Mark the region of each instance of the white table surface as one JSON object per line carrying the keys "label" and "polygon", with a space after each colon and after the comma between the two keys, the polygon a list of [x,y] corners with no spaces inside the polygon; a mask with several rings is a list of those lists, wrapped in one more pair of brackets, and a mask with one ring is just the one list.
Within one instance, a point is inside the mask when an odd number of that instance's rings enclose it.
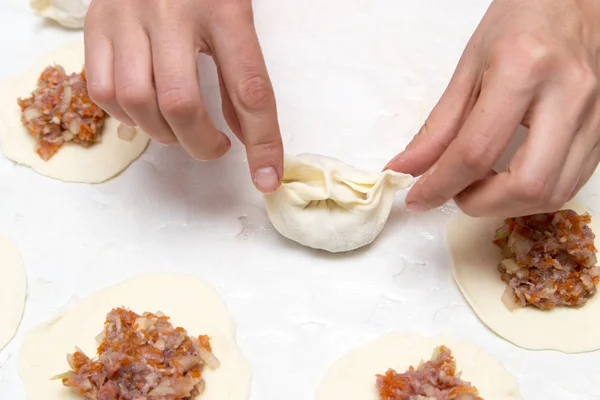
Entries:
{"label": "white table surface", "polygon": [[[25,330],[101,287],[145,271],[177,271],[198,274],[218,288],[237,321],[240,346],[255,368],[252,400],[310,400],[322,375],[334,360],[361,343],[393,330],[431,335],[448,334],[474,342],[499,358],[518,380],[524,400],[600,400],[600,352],[569,356],[555,352],[532,352],[516,348],[487,330],[468,307],[451,278],[449,257],[444,238],[445,223],[454,210],[451,206],[419,217],[402,212],[402,195],[387,227],[373,246],[351,254],[334,256],[308,250],[283,239],[270,227],[259,195],[252,189],[242,148],[237,144],[223,160],[210,163],[193,162],[178,149],[153,146],[121,176],[100,186],[67,184],[42,177],[27,168],[16,166],[0,155],[0,233],[9,235],[23,253],[29,277],[29,292],[23,321],[14,340],[0,354],[0,399],[20,400],[26,397],[16,369],[16,357]],[[258,0],[255,10],[258,29],[276,91],[286,151],[293,153],[312,152],[335,156],[359,167],[377,169],[409,142],[444,89],[465,44],[490,1],[481,0],[404,0]],[[32,15],[25,0],[0,0],[0,79],[8,78],[33,62],[37,56],[70,38],[83,36],[81,32],[67,32]],[[228,131],[219,113],[220,101],[213,68],[205,58],[201,63],[204,95],[218,126]],[[597,178],[585,188],[579,199],[600,213]],[[250,230],[242,236],[239,218],[246,217]]]}

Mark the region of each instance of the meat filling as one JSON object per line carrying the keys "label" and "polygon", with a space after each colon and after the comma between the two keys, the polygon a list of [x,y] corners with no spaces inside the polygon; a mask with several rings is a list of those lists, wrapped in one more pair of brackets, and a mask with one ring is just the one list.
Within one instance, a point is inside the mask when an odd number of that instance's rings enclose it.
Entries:
{"label": "meat filling", "polygon": [[498,266],[503,281],[509,283],[503,301],[510,310],[529,305],[544,309],[552,309],[557,306],[581,307],[598,291],[596,287],[600,281],[600,266],[597,266],[596,249],[594,243],[595,235],[590,228],[591,216],[587,214],[581,215],[572,210],[563,210],[553,213],[543,214],[507,219],[497,232],[494,242],[500,248],[505,259]]}
{"label": "meat filling", "polygon": [[461,379],[461,374],[456,372],[456,362],[450,350],[444,346],[436,348],[430,361],[420,363],[419,368],[409,367],[407,372],[400,374],[391,368],[383,375],[377,375],[377,387],[381,400],[483,400],[479,395],[477,389],[468,382]]}
{"label": "meat filling", "polygon": [[121,308],[112,310],[107,316],[104,329],[98,337],[97,359],[91,359],[78,349],[66,357],[72,370],[56,377],[66,386],[74,389],[86,399],[101,400],[186,400],[194,398],[203,392],[205,385],[202,375],[205,366],[214,369],[219,367],[220,363],[212,353],[209,338],[205,336],[195,337],[188,336],[183,328],[173,327],[168,318],[161,314],[145,313],[141,316],[131,311]]}
{"label": "meat filling", "polygon": [[45,161],[49,160],[65,142],[72,141],[84,147],[88,147],[98,141],[106,113],[89,98],[87,91],[86,77],[84,72],[67,75],[62,66],[48,66],[41,74],[38,80],[36,88],[29,97],[17,100],[22,112],[21,122],[30,134],[36,138],[37,142],[36,152]]}

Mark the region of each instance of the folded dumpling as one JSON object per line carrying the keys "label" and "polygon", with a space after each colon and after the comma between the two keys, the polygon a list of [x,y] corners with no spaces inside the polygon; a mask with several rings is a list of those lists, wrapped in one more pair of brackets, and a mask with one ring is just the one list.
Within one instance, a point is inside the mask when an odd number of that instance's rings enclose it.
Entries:
{"label": "folded dumpling", "polygon": [[84,27],[85,17],[90,4],[92,0],[30,0],[30,5],[34,12],[43,17],[48,18],[67,28],[74,29],[81,29]]}
{"label": "folded dumpling", "polygon": [[281,187],[273,193],[264,195],[268,215],[276,230],[285,237],[306,246],[331,252],[341,252],[353,250],[371,243],[381,231],[389,216],[396,192],[409,187],[413,181],[412,176],[392,171],[378,172],[370,172],[359,170],[337,159],[325,156],[312,154],[302,154],[295,156],[285,155],[284,175]]}

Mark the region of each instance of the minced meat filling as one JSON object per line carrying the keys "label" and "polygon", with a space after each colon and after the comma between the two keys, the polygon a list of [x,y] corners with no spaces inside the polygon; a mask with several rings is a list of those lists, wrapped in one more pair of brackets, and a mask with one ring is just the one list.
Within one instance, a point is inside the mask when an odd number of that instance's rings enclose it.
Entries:
{"label": "minced meat filling", "polygon": [[145,313],[141,316],[131,311],[121,308],[112,310],[107,316],[103,332],[99,336],[98,358],[94,360],[89,358],[79,349],[66,357],[72,370],[59,376],[65,386],[72,388],[89,400],[191,400],[203,392],[205,385],[202,375],[205,365],[212,369],[219,367],[219,362],[212,353],[209,338],[205,336],[195,337],[189,336],[183,328],[172,326],[168,317],[159,314]]}
{"label": "minced meat filling", "polygon": [[27,131],[37,139],[36,151],[41,158],[46,161],[50,159],[65,142],[72,141],[82,146],[87,147],[98,141],[106,113],[88,97],[86,78],[84,72],[67,75],[62,66],[48,66],[41,74],[38,80],[36,88],[29,97],[17,100],[22,112],[21,121]]}
{"label": "minced meat filling", "polygon": [[445,345],[436,348],[430,361],[422,362],[416,369],[411,366],[407,372],[400,374],[391,368],[383,375],[377,375],[377,387],[381,400],[483,400],[479,395],[477,389],[469,383],[461,379],[460,374],[456,372],[456,362],[450,350]]}
{"label": "minced meat filling", "polygon": [[594,243],[595,235],[590,228],[591,216],[587,214],[581,215],[572,210],[563,210],[558,212],[507,219],[504,224],[496,233],[495,244],[502,249],[504,259],[498,266],[502,280],[509,284],[503,300],[509,310],[530,305],[543,309],[551,309],[557,306],[565,306],[578,307],[584,305],[597,291],[596,287],[600,281],[600,266],[597,266],[596,249]]}

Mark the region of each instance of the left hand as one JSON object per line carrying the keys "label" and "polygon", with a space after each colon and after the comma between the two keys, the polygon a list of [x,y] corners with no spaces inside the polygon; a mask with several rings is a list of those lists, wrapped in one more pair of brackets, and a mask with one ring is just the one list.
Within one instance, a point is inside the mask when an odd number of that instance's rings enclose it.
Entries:
{"label": "left hand", "polygon": [[[407,207],[414,212],[421,212],[441,205],[453,198],[464,212],[472,216],[494,216],[511,217],[558,210],[569,200],[573,198],[592,175],[600,160],[600,0],[494,0],[467,46],[448,87],[421,130],[405,150],[393,159],[385,168],[412,174],[416,176],[424,174],[407,196]],[[527,139],[512,158],[507,172],[497,173],[491,170],[521,123],[530,129]]]}

